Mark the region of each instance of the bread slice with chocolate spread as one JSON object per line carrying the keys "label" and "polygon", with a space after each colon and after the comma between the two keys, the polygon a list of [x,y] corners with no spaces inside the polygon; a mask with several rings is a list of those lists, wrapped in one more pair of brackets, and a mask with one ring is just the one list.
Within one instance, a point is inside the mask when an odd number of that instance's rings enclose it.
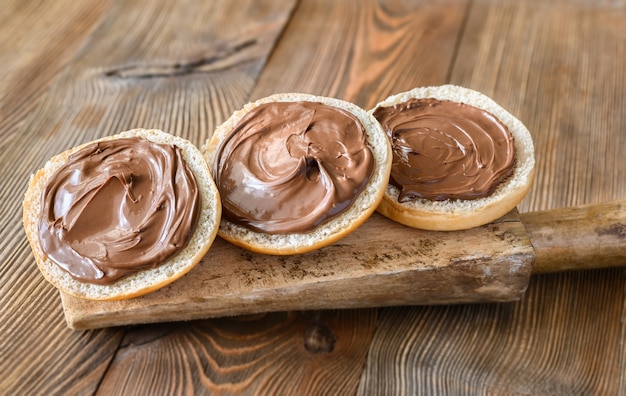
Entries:
{"label": "bread slice with chocolate spread", "polygon": [[504,215],[516,207],[530,189],[535,173],[534,148],[532,138],[526,127],[516,118],[487,96],[474,90],[452,85],[418,88],[391,96],[379,103],[369,112],[379,120],[392,143],[394,157],[390,181],[385,190],[385,195],[377,210],[386,217],[410,227],[438,231],[461,230],[486,224]]}
{"label": "bread slice with chocolate spread", "polygon": [[[202,154],[191,142],[158,130],[134,129],[68,149],[52,158],[32,176],[23,203],[23,224],[37,264],[45,279],[64,293],[89,300],[112,300],[132,298],[159,289],[186,274],[203,258],[216,236],[221,216],[221,204],[218,192]],[[138,141],[150,154],[141,150]]]}
{"label": "bread slice with chocolate spread", "polygon": [[223,215],[218,235],[234,244],[255,252],[278,255],[284,255],[308,252],[330,244],[349,234],[363,223],[375,210],[382,198],[388,181],[391,163],[391,147],[378,122],[364,110],[349,102],[333,98],[296,93],[286,93],[269,96],[246,105],[218,127],[202,149],[222,197]]}

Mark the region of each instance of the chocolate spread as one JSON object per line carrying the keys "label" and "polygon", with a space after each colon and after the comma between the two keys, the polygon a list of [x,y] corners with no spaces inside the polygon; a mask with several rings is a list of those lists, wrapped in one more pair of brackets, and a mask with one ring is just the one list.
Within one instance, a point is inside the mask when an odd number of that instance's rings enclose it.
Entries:
{"label": "chocolate spread", "polygon": [[178,147],[154,143],[142,138],[132,137],[92,143],[72,154],[66,163],[49,179],[42,196],[42,214],[39,225],[39,237],[44,254],[79,281],[98,284],[108,284],[140,270],[157,267],[186,245],[196,226],[200,204],[200,197],[194,175],[184,161]]}
{"label": "chocolate spread", "polygon": [[366,185],[374,172],[374,157],[367,144],[364,128],[358,119],[350,113],[341,109],[314,102],[274,102],[257,106],[247,113],[218,147],[213,172],[222,199],[223,213],[226,219],[256,231],[273,234],[286,233],[302,233],[310,231],[322,223],[346,210]]}
{"label": "chocolate spread", "polygon": [[376,108],[374,114],[391,140],[393,152],[393,159],[390,183],[401,189],[398,201],[406,202],[416,198],[423,198],[435,201],[450,199],[475,199],[488,196],[493,193],[500,183],[512,175],[515,161],[514,139],[505,125],[489,112],[466,104],[428,98],[430,99],[413,99],[393,106]]}

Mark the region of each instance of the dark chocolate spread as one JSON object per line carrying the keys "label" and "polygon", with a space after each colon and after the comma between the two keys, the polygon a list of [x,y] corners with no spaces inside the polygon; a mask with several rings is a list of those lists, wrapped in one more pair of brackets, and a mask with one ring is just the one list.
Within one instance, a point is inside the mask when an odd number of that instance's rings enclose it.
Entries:
{"label": "dark chocolate spread", "polygon": [[412,99],[403,103],[387,107],[378,107],[373,114],[380,122],[392,143],[393,159],[390,183],[401,189],[399,201],[406,202],[416,198],[423,198],[435,201],[450,199],[475,199],[488,196],[494,192],[497,187],[513,173],[515,161],[514,139],[507,127],[489,112],[470,105],[450,101],[427,98],[428,99]]}
{"label": "dark chocolate spread", "polygon": [[42,196],[42,213],[39,226],[39,238],[44,254],[79,281],[98,284],[108,284],[138,271],[160,265],[186,245],[196,226],[201,199],[194,175],[186,164],[178,147],[154,143],[142,138],[132,137],[92,143],[72,154],[67,161],[48,181]]}
{"label": "dark chocolate spread", "polygon": [[222,199],[224,215],[226,219],[256,231],[273,234],[286,233],[306,233],[349,208],[355,198],[365,187],[373,174],[375,161],[367,142],[364,127],[354,115],[344,110],[314,102],[272,102],[255,107],[241,119],[218,148],[214,163],[213,174]]}

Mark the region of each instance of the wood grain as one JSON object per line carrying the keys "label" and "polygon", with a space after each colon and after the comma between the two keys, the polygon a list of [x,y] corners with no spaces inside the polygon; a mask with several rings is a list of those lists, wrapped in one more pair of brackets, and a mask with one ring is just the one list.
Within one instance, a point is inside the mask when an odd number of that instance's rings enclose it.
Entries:
{"label": "wood grain", "polygon": [[626,265],[626,211],[624,207],[625,201],[616,201],[598,204],[591,204],[575,207],[524,213],[522,217],[523,221],[535,250],[535,262],[533,268],[533,273],[543,273],[564,271],[578,269],[603,268]]}
{"label": "wood grain", "polygon": [[469,1],[430,2],[426,1],[344,1],[339,3],[329,0],[301,2],[283,38],[273,53],[252,94],[253,100],[271,93],[295,91],[337,97],[351,101],[364,108],[369,109],[389,95],[423,85],[436,85],[445,83],[464,21]]}
{"label": "wood grain", "polygon": [[110,2],[75,1],[70,8],[61,2],[19,1],[3,1],[0,10],[0,109],[0,151],[6,157],[1,161],[0,192],[0,212],[3,219],[0,242],[0,363],[0,394],[57,394],[63,392],[79,394],[93,394],[122,338],[123,331],[113,330],[75,334],[64,323],[60,299],[56,290],[43,281],[33,261],[21,227],[20,202],[29,170],[15,166],[21,162],[19,157],[5,158],[13,151],[15,137],[24,131],[20,128],[29,114],[35,111],[38,104],[61,70],[82,46],[110,7]]}
{"label": "wood grain", "polygon": [[102,1],[95,4],[89,0],[77,1],[70,8],[61,2],[43,3],[39,1],[27,0],[5,0],[0,8],[0,63],[3,72],[0,84],[0,150],[10,146],[12,138],[29,111],[32,111],[41,96],[98,24],[103,14],[110,6],[110,1]]}
{"label": "wood grain", "polygon": [[201,262],[190,274],[160,290],[138,298],[116,301],[89,301],[63,295],[64,312],[69,326],[79,329],[168,321],[175,321],[276,311],[376,307],[382,306],[518,300],[526,289],[535,255],[526,230],[514,211],[490,224],[469,230],[452,232],[431,232],[409,228],[389,220],[378,214],[372,216],[358,230],[335,244],[310,253],[291,256],[274,256],[255,254],[218,239]]}
{"label": "wood grain", "polygon": [[353,364],[365,360],[376,317],[365,310],[345,310],[341,311],[286,312],[165,325],[143,326],[128,333],[97,393],[105,395],[124,394],[219,394],[349,394],[354,392],[361,374],[361,366]]}
{"label": "wood grain", "polygon": [[[394,308],[382,310],[358,394],[367,395],[374,391],[379,394],[445,394],[548,395],[619,394],[617,385],[623,370],[619,363],[622,351],[615,342],[620,338],[622,310],[620,304],[606,304],[611,301],[621,302],[624,297],[623,269],[552,275],[533,278],[523,303],[461,305],[457,306]],[[604,285],[599,290],[589,284]]]}
{"label": "wood grain", "polygon": [[[0,376],[0,394],[94,393],[107,369],[124,334],[123,329],[107,329],[102,331],[80,333],[68,331],[63,319],[58,293],[42,279],[37,270],[21,227],[21,202],[29,176],[51,156],[77,144],[133,127],[159,128],[189,139],[198,144],[204,142],[215,126],[246,101],[266,58],[292,11],[293,2],[181,2],[155,1],[151,2],[125,1],[111,5],[83,48],[64,69],[50,89],[11,137],[11,150],[0,150],[0,193],[3,237],[0,242],[2,283],[0,299],[2,307],[0,362],[0,372],[11,374]],[[90,29],[75,26],[77,17],[86,14],[84,8],[101,8],[77,3],[76,8],[65,12],[71,18],[61,30],[78,36],[67,38],[68,45],[79,42]],[[63,20],[65,7],[53,7],[51,16],[42,19]],[[46,8],[35,8],[30,16],[34,22]],[[95,23],[100,19],[91,17],[81,22]],[[58,50],[48,48],[53,55]]]}

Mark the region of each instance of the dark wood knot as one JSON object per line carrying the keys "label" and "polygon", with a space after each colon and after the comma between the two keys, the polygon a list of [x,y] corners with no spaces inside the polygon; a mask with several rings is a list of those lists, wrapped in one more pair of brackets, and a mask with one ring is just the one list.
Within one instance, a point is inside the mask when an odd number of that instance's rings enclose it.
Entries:
{"label": "dark wood knot", "polygon": [[305,347],[309,352],[316,353],[329,353],[333,351],[336,341],[336,337],[333,331],[327,326],[323,324],[316,324],[307,328],[304,335],[304,343]]}

